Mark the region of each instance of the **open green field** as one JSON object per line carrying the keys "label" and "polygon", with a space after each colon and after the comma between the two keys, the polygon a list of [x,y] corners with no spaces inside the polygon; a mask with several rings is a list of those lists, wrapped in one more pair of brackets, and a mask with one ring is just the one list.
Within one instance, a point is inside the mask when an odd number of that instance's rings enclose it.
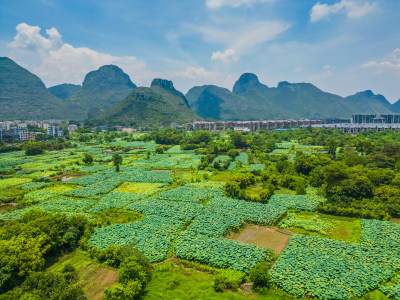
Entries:
{"label": "open green field", "polygon": [[[301,212],[289,212],[287,217],[282,220],[279,224],[280,227],[301,234],[317,235],[318,236],[332,239],[343,240],[351,242],[359,242],[361,236],[362,228],[359,220],[357,219],[338,216],[334,216],[315,213]],[[289,218],[291,222],[287,222]]]}

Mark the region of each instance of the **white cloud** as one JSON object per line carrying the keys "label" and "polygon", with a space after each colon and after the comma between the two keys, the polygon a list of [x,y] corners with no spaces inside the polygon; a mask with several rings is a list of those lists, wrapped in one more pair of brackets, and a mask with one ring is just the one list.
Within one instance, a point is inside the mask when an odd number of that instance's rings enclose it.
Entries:
{"label": "white cloud", "polygon": [[237,62],[241,59],[240,58],[237,54],[236,56],[236,51],[233,49],[228,49],[223,52],[219,51],[217,51],[212,53],[211,60],[219,60],[225,62]]}
{"label": "white cloud", "polygon": [[190,79],[194,80],[197,79],[212,78],[217,76],[218,74],[219,73],[208,71],[202,67],[197,68],[195,67],[188,67],[186,70],[178,73],[181,77]]}
{"label": "white cloud", "polygon": [[378,74],[379,73],[383,73],[384,71],[391,70],[400,71],[400,48],[396,48],[398,49],[393,50],[391,56],[386,59],[387,60],[379,61],[370,61],[362,65],[361,66],[361,67],[366,68],[375,68]]}
{"label": "white cloud", "polygon": [[297,67],[296,67],[292,70],[295,72],[302,72],[303,71],[303,67],[299,66]]}
{"label": "white cloud", "polygon": [[[89,72],[107,64],[114,64],[119,66],[126,72],[132,76],[131,78],[134,82],[138,80],[148,79],[146,75],[149,75],[145,63],[132,56],[127,56],[121,57],[99,52],[85,47],[75,47],[62,41],[61,34],[54,28],[46,30],[47,37],[42,36],[40,33],[41,28],[37,26],[31,26],[25,23],[21,23],[16,27],[17,31],[14,41],[8,44],[14,57],[18,60],[22,60],[25,65],[33,66],[33,72],[36,74],[49,85],[65,82],[74,83],[82,83],[84,76]],[[33,57],[34,62],[27,63],[24,61],[28,57]]]}
{"label": "white cloud", "polygon": [[218,83],[225,83],[226,79],[226,74],[207,70],[203,67],[186,66],[183,61],[178,70],[169,70],[158,72],[148,70],[145,63],[133,56],[116,56],[96,51],[86,47],[75,47],[62,41],[61,34],[54,28],[45,31],[47,36],[40,35],[41,28],[36,26],[32,26],[22,23],[17,26],[17,33],[12,42],[8,44],[13,59],[37,75],[44,81],[47,86],[63,83],[72,83],[81,84],[86,74],[91,71],[95,70],[104,65],[111,64],[119,66],[123,71],[129,75],[134,83],[140,86],[148,86],[153,78],[162,78],[173,80],[177,89],[185,92],[196,84],[207,84],[211,82]]}
{"label": "white cloud", "polygon": [[33,51],[46,51],[60,47],[62,44],[61,36],[56,28],[47,29],[46,33],[49,37],[47,38],[43,37],[40,33],[41,28],[37,26],[31,26],[25,23],[21,23],[16,27],[17,31],[15,38],[14,36],[14,41],[9,44],[9,47],[13,49],[25,49]]}
{"label": "white cloud", "polygon": [[330,70],[326,70],[321,73],[309,76],[308,79],[313,82],[315,81],[319,82],[317,81],[328,78],[334,76],[334,73]]}
{"label": "white cloud", "polygon": [[329,65],[324,65],[322,68],[323,71],[320,73],[309,76],[308,79],[309,80],[312,82],[318,82],[321,80],[329,78],[334,76],[333,69],[335,68]]}
{"label": "white cloud", "polygon": [[313,6],[310,12],[310,18],[311,22],[317,22],[328,18],[333,15],[340,13],[344,13],[350,18],[359,18],[373,11],[377,8],[377,4],[374,2],[369,2],[357,0],[342,0],[332,5],[326,4],[322,4],[319,2]]}
{"label": "white cloud", "polygon": [[209,43],[214,43],[221,44],[228,49],[233,49],[238,55],[252,50],[256,47],[268,41],[275,39],[280,34],[289,28],[289,24],[277,21],[258,21],[244,25],[242,24],[234,26],[224,27],[226,28],[211,26],[205,26],[193,27],[192,29],[202,34],[205,41]]}
{"label": "white cloud", "polygon": [[[173,81],[176,89],[184,93],[194,86],[213,84],[222,85],[222,86],[230,86],[230,84],[230,80],[227,79],[228,76],[225,74],[217,71],[213,71],[207,70],[203,67],[196,67],[190,66],[183,70],[171,70],[162,72],[157,74],[157,77],[166,78]],[[228,85],[225,84],[229,81]]]}
{"label": "white cloud", "polygon": [[250,6],[257,3],[263,3],[277,1],[275,0],[206,0],[206,6],[211,9],[216,9],[225,6],[234,7],[238,7],[243,5]]}

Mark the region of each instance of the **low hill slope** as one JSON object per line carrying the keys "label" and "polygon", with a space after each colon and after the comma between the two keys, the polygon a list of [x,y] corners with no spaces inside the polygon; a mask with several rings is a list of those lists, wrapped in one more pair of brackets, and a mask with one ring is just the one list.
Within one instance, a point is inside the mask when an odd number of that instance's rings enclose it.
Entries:
{"label": "low hill slope", "polygon": [[72,96],[78,92],[81,88],[81,86],[80,85],[70,84],[62,84],[58,85],[48,88],[49,92],[53,94],[55,96],[61,99],[66,99]]}
{"label": "low hill slope", "polygon": [[0,57],[0,120],[27,119],[69,118],[74,115],[73,109],[66,103],[49,92],[40,78],[33,74],[10,59],[6,57]]}
{"label": "low hill slope", "polygon": [[86,116],[93,117],[104,111],[116,103],[124,99],[136,86],[130,79],[128,75],[124,73],[122,69],[114,65],[101,66],[98,70],[87,73],[81,88],[75,95],[67,99],[81,109],[81,116],[85,118]]}
{"label": "low hill slope", "polygon": [[368,90],[366,91],[360,92],[345,98],[354,113],[393,113],[392,106],[388,100],[384,96],[379,94],[375,95],[372,91]]}
{"label": "low hill slope", "polygon": [[169,122],[182,123],[190,122],[196,119],[200,119],[194,112],[190,110],[188,103],[184,95],[175,89],[171,81],[160,79],[154,79],[150,88],[142,87],[136,88],[123,100],[115,104],[108,110],[98,116],[97,120],[103,122],[116,123],[137,126],[143,125],[150,126],[159,126]]}

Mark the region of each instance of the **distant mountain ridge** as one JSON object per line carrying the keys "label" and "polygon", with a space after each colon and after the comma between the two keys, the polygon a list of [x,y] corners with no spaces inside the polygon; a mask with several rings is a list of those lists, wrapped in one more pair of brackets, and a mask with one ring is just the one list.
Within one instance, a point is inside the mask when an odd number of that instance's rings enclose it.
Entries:
{"label": "distant mountain ridge", "polygon": [[231,90],[213,85],[208,85],[193,87],[184,95],[175,89],[171,81],[163,79],[154,79],[150,88],[137,88],[126,73],[116,65],[107,65],[87,74],[82,85],[63,84],[47,88],[39,78],[7,57],[0,57],[0,120],[25,119],[71,119],[78,120],[91,119],[138,124],[148,124],[153,117],[155,125],[165,122],[186,122],[200,118],[222,120],[298,119],[305,118],[313,119],[326,118],[349,118],[352,113],[400,113],[400,100],[393,104],[389,103],[385,97],[368,90],[344,98],[337,95],[325,92],[310,83],[297,83],[281,82],[275,87],[270,87],[260,82],[255,74],[249,73],[242,74]]}
{"label": "distant mountain ridge", "polygon": [[40,78],[30,72],[17,64],[12,60],[6,57],[0,57],[0,120],[31,119],[56,118],[71,118],[74,113],[72,108],[66,103],[49,92]]}
{"label": "distant mountain ridge", "polygon": [[309,83],[298,83],[280,82],[277,87],[269,87],[259,82],[258,77],[251,73],[244,73],[235,83],[231,92],[224,88],[208,85],[191,88],[186,95],[191,108],[202,117],[224,120],[251,120],[274,119],[297,119],[306,118],[311,119],[334,118],[349,118],[352,113],[393,113],[392,106],[383,95],[374,95],[371,91],[361,92],[345,98],[323,91]]}
{"label": "distant mountain ridge", "polygon": [[48,118],[82,120],[88,118],[89,115],[95,116],[107,109],[114,104],[124,99],[136,86],[124,72],[119,67],[112,65],[101,66],[97,71],[88,72],[82,85],[63,84],[51,87],[47,89],[39,77],[20,66],[10,59],[5,57],[0,57],[0,120],[24,119],[39,119]]}

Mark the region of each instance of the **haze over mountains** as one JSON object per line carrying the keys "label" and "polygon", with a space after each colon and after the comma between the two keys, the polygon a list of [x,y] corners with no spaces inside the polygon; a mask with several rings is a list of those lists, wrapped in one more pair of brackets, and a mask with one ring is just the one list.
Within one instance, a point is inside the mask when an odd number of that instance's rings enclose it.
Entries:
{"label": "haze over mountains", "polygon": [[137,87],[119,67],[112,65],[103,66],[87,74],[82,85],[63,84],[46,89],[41,79],[8,58],[0,57],[0,120],[25,119],[70,119],[79,120],[90,119],[100,122],[109,122],[115,124],[146,125],[160,125],[166,122],[186,123],[196,119],[237,120],[288,119],[349,118],[352,113],[400,113],[400,100],[391,105],[383,95],[376,95],[371,91],[360,92],[344,98],[321,90],[309,83],[296,83],[280,82],[277,87],[270,87],[260,82],[255,74],[245,73],[238,80],[231,91],[225,88],[209,85],[194,87],[185,95],[175,89],[171,81],[160,79],[154,79],[150,87]]}

